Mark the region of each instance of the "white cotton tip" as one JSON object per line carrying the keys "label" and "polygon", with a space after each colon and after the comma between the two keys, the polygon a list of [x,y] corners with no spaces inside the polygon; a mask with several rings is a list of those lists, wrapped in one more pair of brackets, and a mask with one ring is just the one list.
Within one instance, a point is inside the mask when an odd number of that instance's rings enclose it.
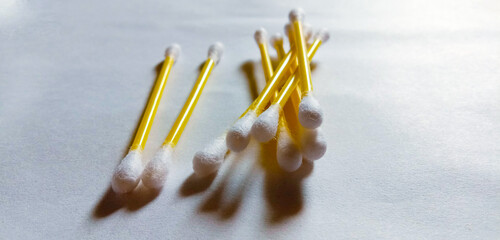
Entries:
{"label": "white cotton tip", "polygon": [[327,147],[327,143],[325,138],[320,128],[314,129],[307,129],[303,132],[301,141],[302,145],[302,153],[305,158],[309,160],[317,160],[321,158],[325,154]]}
{"label": "white cotton tip", "polygon": [[322,124],[323,118],[323,112],[319,103],[316,99],[312,94],[309,94],[302,98],[299,106],[299,110],[298,117],[300,122],[302,126],[309,129],[313,129],[318,127]]}
{"label": "white cotton tip", "polygon": [[291,10],[289,14],[289,18],[290,22],[299,21],[303,21],[305,16],[304,10],[301,8],[298,8]]}
{"label": "white cotton tip", "polygon": [[142,159],[142,155],[140,150],[130,150],[123,160],[121,162],[115,169],[111,183],[111,186],[114,192],[119,193],[127,193],[132,191],[138,185],[143,168]]}
{"label": "white cotton tip", "polygon": [[165,56],[167,57],[171,57],[175,59],[177,59],[179,57],[181,50],[181,46],[175,43],[174,43],[166,49]]}
{"label": "white cotton tip", "polygon": [[226,145],[226,141],[225,136],[216,139],[208,145],[202,150],[197,152],[196,153],[193,159],[193,169],[196,175],[200,177],[207,176],[217,171],[223,163],[224,157],[228,149]]}
{"label": "white cotton tip", "polygon": [[256,119],[256,113],[253,111],[249,111],[247,114],[234,123],[227,133],[226,138],[226,145],[230,150],[235,152],[239,152],[245,149],[248,144],[250,140],[250,133],[252,126]]}
{"label": "white cotton tip", "polygon": [[302,155],[299,148],[293,139],[289,131],[285,126],[280,126],[279,133],[277,143],[277,161],[281,169],[288,172],[292,172],[296,170],[301,166],[302,162]]}
{"label": "white cotton tip", "polygon": [[322,28],[321,30],[317,32],[315,37],[316,39],[320,39],[322,42],[323,43],[327,42],[329,40],[330,36],[330,35],[327,29],[326,28]]}
{"label": "white cotton tip", "polygon": [[222,43],[218,42],[215,43],[209,47],[208,54],[208,58],[210,58],[214,60],[216,64],[218,64],[223,54],[224,46]]}
{"label": "white cotton tip", "polygon": [[152,189],[161,189],[163,186],[167,177],[172,160],[173,147],[169,146],[162,146],[156,153],[153,158],[146,166],[142,175],[142,182],[145,187]]}
{"label": "white cotton tip", "polygon": [[264,28],[260,28],[255,32],[254,37],[257,43],[258,44],[262,44],[266,43],[268,37],[267,36],[267,32]]}
{"label": "white cotton tip", "polygon": [[275,46],[278,44],[283,44],[283,35],[280,33],[275,33],[271,38],[271,43],[274,47]]}
{"label": "white cotton tip", "polygon": [[273,104],[257,118],[252,127],[251,132],[252,136],[259,142],[267,142],[274,138],[276,134],[278,126],[280,114],[281,109],[279,104]]}
{"label": "white cotton tip", "polygon": [[311,25],[306,23],[305,22],[302,26],[304,39],[307,41],[308,40],[312,38],[313,34],[313,30]]}

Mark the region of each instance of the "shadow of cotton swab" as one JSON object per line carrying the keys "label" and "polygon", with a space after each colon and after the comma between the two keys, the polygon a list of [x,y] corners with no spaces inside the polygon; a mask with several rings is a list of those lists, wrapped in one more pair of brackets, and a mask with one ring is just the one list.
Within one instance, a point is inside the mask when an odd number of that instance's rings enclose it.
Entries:
{"label": "shadow of cotton swab", "polygon": [[303,207],[303,191],[302,180],[311,174],[313,167],[312,163],[304,161],[299,169],[291,173],[281,170],[277,163],[276,154],[276,141],[273,140],[268,143],[262,144],[261,159],[261,164],[265,171],[264,188],[264,196],[268,206],[270,223],[275,224],[280,222],[299,213]]}

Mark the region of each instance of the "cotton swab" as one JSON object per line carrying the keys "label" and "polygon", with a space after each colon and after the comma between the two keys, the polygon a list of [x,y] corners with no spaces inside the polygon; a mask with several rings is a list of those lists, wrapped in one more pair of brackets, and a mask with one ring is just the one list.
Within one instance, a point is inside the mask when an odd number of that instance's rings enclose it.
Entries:
{"label": "cotton swab", "polygon": [[144,148],[159,104],[161,99],[162,93],[167,81],[171,69],[180,53],[180,45],[174,44],[167,49],[165,55],[166,56],[159,75],[157,79],[143,115],[132,144],[128,153],[126,156],[117,167],[114,172],[111,184],[112,189],[117,193],[126,193],[132,191],[137,185],[143,169],[142,158],[142,151]]}
{"label": "cotton swab", "polygon": [[[195,153],[195,155],[193,158],[193,170],[197,176],[202,177],[209,175],[217,171],[220,167],[224,159],[225,153],[227,153],[228,149],[226,142],[226,133],[213,141],[203,149]],[[257,42],[265,42],[266,36],[266,31],[262,29],[257,31],[254,36]],[[271,63],[269,58],[265,58],[261,61],[266,62],[265,64],[264,71],[266,76],[272,73],[273,69],[266,67]],[[263,46],[264,49],[261,49],[261,55],[263,50],[267,56],[267,46]]]}
{"label": "cotton swab", "polygon": [[[298,146],[292,137],[287,126],[287,123],[284,115],[280,115],[279,111],[274,111],[278,116],[263,116],[266,111],[260,115],[258,119],[252,127],[252,134],[258,141],[262,141],[259,128],[259,121],[262,117],[279,118],[280,133],[277,140],[277,159],[278,163],[283,170],[291,172],[299,168],[302,162],[302,156]],[[260,50],[263,68],[266,69],[265,74],[266,79],[271,79],[273,74],[272,66],[267,48],[267,35],[265,29],[259,29],[256,33],[256,40]]]}
{"label": "cotton swab", "polygon": [[[303,32],[306,43],[313,37],[313,30],[310,24],[305,23],[304,22],[302,26],[303,28]],[[291,23],[287,23],[284,28],[285,30],[286,35],[290,38],[288,39],[292,39],[294,38],[293,31],[293,26]],[[296,48],[292,40],[290,47],[292,48]]]}
{"label": "cotton swab", "polygon": [[275,49],[277,53],[278,57],[278,60],[281,60],[284,56],[286,54],[283,45],[283,37],[281,33],[275,33],[271,38],[271,44]]}
{"label": "cotton swab", "polygon": [[320,126],[319,128],[313,129],[305,129],[302,134],[301,139],[302,153],[304,157],[308,160],[312,160],[312,161],[320,159],[326,152],[327,148],[327,143]]}
{"label": "cotton swab", "polygon": [[[303,131],[300,131],[301,145],[302,154],[307,160],[311,160],[313,161],[319,159],[326,153],[327,147],[327,142],[320,127],[315,129],[303,129]],[[328,41],[329,37],[329,33],[326,29],[322,29],[316,34],[315,39],[320,39],[324,42]],[[288,23],[288,27],[284,27],[286,32],[289,37],[290,45],[294,46],[293,36],[289,30],[291,26]],[[292,105],[296,106],[300,99],[300,96],[294,96],[296,92],[295,90],[290,97],[290,100],[295,101],[293,100],[299,99]],[[297,84],[296,90],[300,88]]]}
{"label": "cotton swab", "polygon": [[200,177],[204,177],[209,175],[215,172],[219,169],[223,162],[225,154],[229,151],[226,145],[226,134],[221,135],[223,136],[217,138],[209,144],[203,149],[195,153],[195,155],[193,158],[193,169],[196,175]]}
{"label": "cotton swab", "polygon": [[299,75],[302,80],[301,89],[303,92],[303,97],[299,107],[299,115],[298,115],[300,123],[306,128],[314,129],[320,126],[323,120],[323,113],[319,103],[313,95],[312,92],[313,90],[311,77],[310,66],[309,62],[307,58],[306,45],[303,32],[302,24],[304,17],[303,9],[298,8],[291,11],[289,17],[293,27],[294,42],[296,47],[299,64]]}
{"label": "cotton swab", "polygon": [[[252,135],[258,140],[262,142],[268,141],[276,135],[280,113],[288,99],[296,87],[300,80],[295,76],[291,76],[284,85],[280,91],[278,95],[271,104],[271,106],[258,117],[254,124],[252,128]],[[318,35],[318,36],[312,44],[306,56],[311,60],[315,53],[321,44],[329,38],[320,36],[326,36],[329,34]]]}
{"label": "cotton swab", "polygon": [[218,64],[223,52],[223,45],[220,43],[215,43],[208,49],[208,57],[192,90],[189,96],[175,122],[161,148],[146,166],[143,173],[142,178],[143,183],[147,188],[158,189],[162,188],[167,176],[170,163],[171,165],[172,154],[177,143],[183,131],[186,126],[193,111],[205,85],[211,73],[214,66]]}

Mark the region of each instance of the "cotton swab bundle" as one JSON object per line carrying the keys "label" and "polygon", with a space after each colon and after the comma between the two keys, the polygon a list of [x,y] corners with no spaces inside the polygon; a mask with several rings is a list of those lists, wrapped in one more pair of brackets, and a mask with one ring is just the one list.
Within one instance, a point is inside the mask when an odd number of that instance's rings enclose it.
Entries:
{"label": "cotton swab bundle", "polygon": [[313,95],[312,92],[313,90],[309,62],[307,58],[306,45],[304,38],[302,23],[304,18],[304,14],[302,9],[298,8],[291,11],[289,15],[290,22],[292,23],[295,46],[297,53],[299,64],[299,74],[302,79],[301,89],[303,92],[303,97],[299,107],[299,115],[298,115],[300,123],[306,128],[314,129],[320,126],[323,120],[323,113],[319,103]]}
{"label": "cotton swab bundle", "polygon": [[168,48],[167,48],[163,65],[150,97],[133,142],[127,155],[115,169],[111,183],[112,190],[118,193],[126,193],[132,191],[137,185],[143,169],[142,158],[142,150],[144,149],[157,109],[161,99],[162,93],[171,69],[175,61],[178,57],[180,53],[180,45],[174,44]]}
{"label": "cotton swab bundle", "polygon": [[[252,128],[252,135],[258,140],[262,142],[266,142],[273,138],[276,135],[280,113],[288,99],[299,83],[299,79],[295,76],[291,76],[284,85],[280,91],[278,95],[271,104],[271,106],[258,117],[254,124]],[[306,57],[311,60],[316,51],[326,38],[321,38],[317,37],[310,47]],[[299,110],[300,113],[300,107]]]}
{"label": "cotton swab bundle", "polygon": [[228,131],[226,137],[226,143],[228,148],[232,151],[239,152],[246,148],[250,140],[250,131],[255,120],[274,94],[281,80],[282,80],[296,58],[295,52],[291,51],[284,56],[271,80],[266,85],[260,94],[238,120],[234,123]]}
{"label": "cotton swab bundle", "polygon": [[193,111],[205,85],[211,73],[214,66],[218,64],[223,52],[223,45],[220,43],[216,43],[209,47],[207,59],[189,96],[175,122],[161,148],[153,158],[146,166],[142,175],[142,180],[144,185],[149,188],[156,189],[162,188],[167,177],[169,166],[172,160],[172,154],[177,143],[182,133],[186,126]]}

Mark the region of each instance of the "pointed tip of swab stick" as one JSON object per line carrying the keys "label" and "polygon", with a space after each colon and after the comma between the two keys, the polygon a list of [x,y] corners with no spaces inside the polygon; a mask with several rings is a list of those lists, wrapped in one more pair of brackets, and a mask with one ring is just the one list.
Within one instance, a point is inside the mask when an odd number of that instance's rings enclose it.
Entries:
{"label": "pointed tip of swab stick", "polygon": [[180,44],[174,43],[166,49],[165,56],[168,57],[174,57],[172,58],[177,59],[179,57],[181,50]]}
{"label": "pointed tip of swab stick", "polygon": [[252,136],[259,142],[267,142],[276,136],[279,121],[280,113],[280,108],[279,104],[272,105],[257,118],[252,127],[251,132]]}
{"label": "pointed tip of swab stick", "polygon": [[327,147],[327,143],[325,138],[320,127],[315,129],[306,129],[303,133],[301,138],[302,150],[302,155],[308,160],[312,161],[320,159],[326,153]]}
{"label": "pointed tip of swab stick", "polygon": [[296,8],[292,10],[291,10],[289,14],[289,18],[290,22],[299,21],[303,21],[305,16],[304,10],[301,8]]}
{"label": "pointed tip of swab stick", "polygon": [[288,129],[284,126],[279,126],[279,133],[277,143],[277,162],[281,169],[287,172],[292,172],[298,169],[302,164],[302,155],[298,146],[291,135]]}
{"label": "pointed tip of swab stick", "polygon": [[310,129],[318,128],[322,124],[323,118],[323,112],[319,103],[315,97],[310,93],[303,97],[299,105],[299,111],[298,115],[299,121],[303,127]]}
{"label": "pointed tip of swab stick", "polygon": [[231,127],[228,131],[226,137],[226,144],[228,148],[232,151],[237,152],[243,151],[247,147],[248,143],[249,145],[251,128],[257,117],[255,111],[249,111],[246,115],[236,121]]}
{"label": "pointed tip of swab stick", "polygon": [[153,158],[146,166],[142,175],[142,182],[147,188],[160,190],[163,186],[167,177],[172,159],[173,148],[170,146],[162,146],[156,153]]}
{"label": "pointed tip of swab stick", "polygon": [[193,169],[196,175],[200,177],[204,177],[209,175],[217,171],[218,171],[224,160],[224,157],[228,149],[226,145],[226,141],[225,136],[216,139],[208,145],[202,150],[198,151],[193,158]]}
{"label": "pointed tip of swab stick", "polygon": [[255,32],[254,37],[257,43],[258,44],[262,44],[266,43],[268,36],[267,32],[264,28],[260,28]]}
{"label": "pointed tip of swab stick", "polygon": [[274,46],[279,43],[279,44],[283,44],[283,36],[282,34],[278,32],[278,33],[273,34],[273,35],[270,40],[271,44]]}
{"label": "pointed tip of swab stick", "polygon": [[315,38],[319,39],[324,43],[328,41],[330,37],[330,35],[328,31],[328,29],[324,28],[321,29],[316,33]]}
{"label": "pointed tip of swab stick", "polygon": [[209,47],[208,54],[208,58],[210,58],[215,61],[215,62],[217,65],[222,57],[224,50],[224,46],[222,43],[218,42],[216,42]]}
{"label": "pointed tip of swab stick", "polygon": [[121,194],[131,192],[138,185],[143,168],[142,161],[142,154],[140,150],[130,150],[125,157],[115,169],[111,183],[111,186],[114,192]]}

